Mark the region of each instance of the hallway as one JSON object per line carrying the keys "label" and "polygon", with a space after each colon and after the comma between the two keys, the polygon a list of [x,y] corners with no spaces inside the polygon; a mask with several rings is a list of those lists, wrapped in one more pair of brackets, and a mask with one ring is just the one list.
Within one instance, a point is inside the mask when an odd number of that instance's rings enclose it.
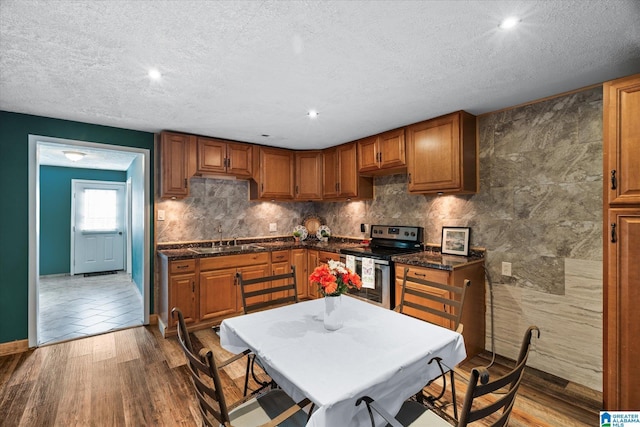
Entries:
{"label": "hallway", "polygon": [[135,284],[127,273],[119,272],[118,273],[89,277],[77,276],[44,276],[40,278],[39,287],[39,327],[38,346],[104,333],[108,331],[143,325],[143,304]]}

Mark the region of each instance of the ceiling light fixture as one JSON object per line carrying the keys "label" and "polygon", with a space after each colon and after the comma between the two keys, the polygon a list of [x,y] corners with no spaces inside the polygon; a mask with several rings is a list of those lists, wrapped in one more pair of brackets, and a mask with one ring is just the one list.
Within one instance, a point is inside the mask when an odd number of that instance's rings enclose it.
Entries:
{"label": "ceiling light fixture", "polygon": [[153,80],[159,80],[162,76],[159,70],[155,68],[153,68],[148,71],[148,76]]}
{"label": "ceiling light fixture", "polygon": [[76,162],[82,159],[86,154],[86,153],[75,151],[63,151],[63,153],[67,159],[71,161]]}
{"label": "ceiling light fixture", "polygon": [[504,30],[511,29],[517,25],[521,20],[520,18],[513,16],[505,19],[499,24],[499,28]]}
{"label": "ceiling light fixture", "polygon": [[316,119],[319,114],[318,112],[314,110],[310,110],[307,114],[311,119]]}

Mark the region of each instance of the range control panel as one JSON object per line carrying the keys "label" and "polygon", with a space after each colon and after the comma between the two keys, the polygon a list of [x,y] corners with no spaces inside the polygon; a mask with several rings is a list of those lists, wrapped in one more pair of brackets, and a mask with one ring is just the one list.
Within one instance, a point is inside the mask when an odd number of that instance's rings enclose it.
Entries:
{"label": "range control panel", "polygon": [[423,233],[423,227],[405,226],[372,225],[371,230],[371,237],[377,239],[384,239],[401,240],[418,242],[422,243]]}

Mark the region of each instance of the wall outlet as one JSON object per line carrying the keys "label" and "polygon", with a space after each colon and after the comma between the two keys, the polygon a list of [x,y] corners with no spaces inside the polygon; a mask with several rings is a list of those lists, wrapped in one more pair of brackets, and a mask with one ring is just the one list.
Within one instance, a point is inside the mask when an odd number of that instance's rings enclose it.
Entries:
{"label": "wall outlet", "polygon": [[165,210],[163,210],[159,209],[157,212],[157,220],[160,221],[164,221],[165,219]]}
{"label": "wall outlet", "polygon": [[270,223],[269,226],[269,231],[272,232],[276,232],[277,230],[277,223]]}
{"label": "wall outlet", "polygon": [[506,276],[511,277],[512,275],[512,264],[509,262],[502,262],[502,276]]}

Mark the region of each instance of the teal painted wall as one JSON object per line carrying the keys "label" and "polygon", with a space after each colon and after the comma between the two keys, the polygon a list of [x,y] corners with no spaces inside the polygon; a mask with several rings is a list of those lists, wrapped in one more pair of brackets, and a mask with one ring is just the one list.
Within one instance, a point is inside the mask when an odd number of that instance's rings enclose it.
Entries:
{"label": "teal painted wall", "polygon": [[[3,195],[0,199],[0,310],[2,317],[0,324],[0,343],[28,339],[28,265],[29,259],[28,234],[29,200],[28,187],[28,138],[30,134],[148,149],[150,153],[150,164],[154,166],[154,134],[150,133],[30,115],[0,111],[0,181],[3,187]],[[151,282],[150,289],[154,289],[153,282],[154,260],[151,256],[148,274]],[[153,223],[150,218],[148,226],[150,233],[149,249],[153,254]],[[154,307],[152,292],[150,297],[150,307]],[[154,194],[152,179],[150,194]],[[148,206],[152,213],[152,206]]]}
{"label": "teal painted wall", "polygon": [[40,275],[61,274],[70,273],[70,259],[71,241],[70,234],[71,212],[71,179],[78,179],[121,182],[126,182],[127,172],[118,171],[72,168],[49,166],[40,166]]}

